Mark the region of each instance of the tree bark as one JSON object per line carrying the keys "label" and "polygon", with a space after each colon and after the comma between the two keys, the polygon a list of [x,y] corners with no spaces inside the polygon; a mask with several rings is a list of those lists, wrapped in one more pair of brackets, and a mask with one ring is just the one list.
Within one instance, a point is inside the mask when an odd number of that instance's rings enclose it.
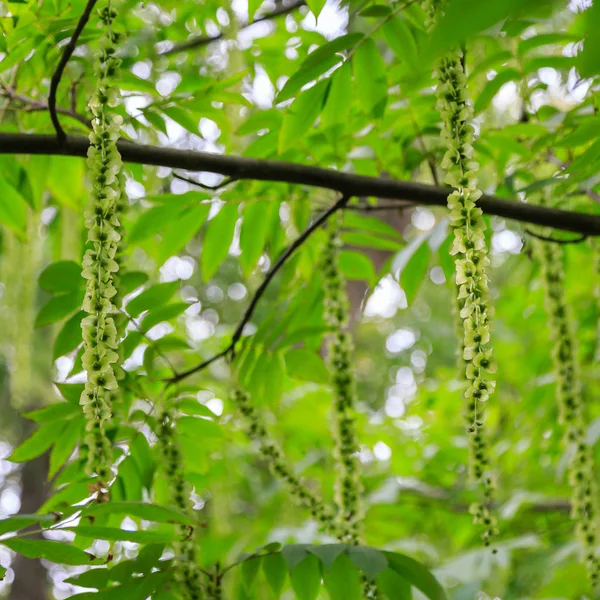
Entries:
{"label": "tree bark", "polygon": [[[12,564],[15,577],[10,589],[8,600],[50,600],[47,568],[38,559],[30,559],[16,554]],[[35,513],[44,503],[48,495],[49,487],[47,482],[49,465],[49,456],[45,452],[42,456],[23,464],[21,471],[21,506],[18,514],[28,514]],[[25,435],[29,435],[33,429],[29,423],[23,427]]]}

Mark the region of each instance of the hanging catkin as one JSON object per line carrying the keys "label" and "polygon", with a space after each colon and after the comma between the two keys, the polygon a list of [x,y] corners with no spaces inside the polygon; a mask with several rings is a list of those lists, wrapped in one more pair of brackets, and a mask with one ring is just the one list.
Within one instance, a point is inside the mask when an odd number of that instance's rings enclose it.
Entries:
{"label": "hanging catkin", "polygon": [[[462,354],[466,384],[464,395],[466,402],[465,414],[469,436],[470,473],[482,486],[483,500],[470,507],[476,522],[483,525],[482,539],[486,547],[496,532],[496,519],[490,512],[494,492],[484,432],[484,407],[496,384],[490,377],[493,367],[490,339],[490,322],[489,291],[486,269],[489,265],[488,253],[484,233],[486,227],[481,210],[476,204],[482,193],[477,187],[478,164],[473,158],[473,111],[468,98],[462,51],[456,50],[441,57],[436,65],[438,107],[442,120],[442,138],[446,151],[441,166],[446,172],[446,182],[455,190],[447,197],[454,237],[451,253],[455,258],[457,295],[459,314],[462,324]],[[433,28],[441,12],[442,3],[435,0],[428,0],[425,4],[429,30]]]}

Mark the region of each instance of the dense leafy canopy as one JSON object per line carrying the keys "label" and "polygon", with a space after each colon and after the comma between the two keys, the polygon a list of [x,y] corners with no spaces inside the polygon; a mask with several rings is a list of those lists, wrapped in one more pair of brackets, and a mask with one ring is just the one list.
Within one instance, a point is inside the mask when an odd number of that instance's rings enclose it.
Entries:
{"label": "dense leafy canopy", "polygon": [[598,573],[597,463],[600,458],[600,241],[600,129],[598,99],[600,3],[499,0],[396,1],[182,2],[18,0],[0,3],[0,232],[0,353],[2,357],[0,507],[0,594],[20,600],[25,579],[36,597],[142,600],[358,599],[589,598]]}

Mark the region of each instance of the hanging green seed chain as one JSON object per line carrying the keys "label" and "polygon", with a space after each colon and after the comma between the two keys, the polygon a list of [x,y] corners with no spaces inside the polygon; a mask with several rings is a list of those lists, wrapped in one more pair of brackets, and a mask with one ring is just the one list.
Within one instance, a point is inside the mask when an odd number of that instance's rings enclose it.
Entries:
{"label": "hanging green seed chain", "polygon": [[358,545],[360,538],[360,524],[362,516],[361,503],[361,488],[358,457],[359,448],[355,432],[355,408],[356,398],[355,383],[352,367],[353,340],[347,329],[349,321],[349,306],[346,289],[346,284],[339,265],[339,258],[341,243],[339,236],[339,224],[333,220],[330,227],[324,253],[323,268],[325,321],[330,332],[327,347],[328,360],[334,396],[333,414],[336,464],[336,502],[338,506],[338,519],[349,531],[350,536],[346,541]]}
{"label": "hanging green seed chain", "polygon": [[[489,262],[484,234],[486,228],[481,209],[475,205],[482,194],[477,187],[478,164],[473,158],[473,113],[466,90],[466,80],[461,51],[454,51],[442,57],[436,65],[438,106],[442,119],[442,137],[446,151],[441,166],[446,172],[446,182],[455,189],[448,197],[451,225],[454,232],[454,240],[451,252],[455,259],[459,312],[463,327],[463,355],[467,387],[464,393],[469,437],[470,474],[482,485],[484,500],[470,507],[476,523],[483,524],[482,540],[487,547],[492,538],[497,533],[495,517],[490,513],[494,492],[494,485],[490,474],[484,430],[484,406],[494,389],[495,383],[489,376],[494,370],[490,345],[490,326],[489,287],[486,272]],[[428,0],[425,4],[428,28],[432,28],[439,14],[441,3],[435,0]]]}
{"label": "hanging green seed chain", "polygon": [[[191,515],[191,503],[190,499],[191,487],[184,477],[184,467],[182,454],[174,435],[174,416],[172,410],[166,409],[158,416],[158,447],[169,488],[170,501],[177,509]],[[183,541],[174,543],[175,561],[174,571],[176,579],[179,583],[187,600],[201,600],[204,596],[202,592],[202,578],[198,563],[195,531],[182,525],[177,526]]]}
{"label": "hanging green seed chain", "polygon": [[237,386],[232,393],[232,399],[245,421],[247,434],[249,438],[257,443],[260,455],[268,466],[274,477],[281,480],[299,505],[308,509],[311,515],[328,533],[341,539],[347,532],[342,532],[335,522],[334,517],[319,497],[308,489],[299,477],[295,475],[291,467],[287,464],[279,447],[269,436],[260,416],[252,404],[249,394]]}
{"label": "hanging green seed chain", "polygon": [[569,464],[569,481],[571,489],[571,515],[576,525],[576,533],[584,552],[584,558],[589,577],[593,587],[597,588],[600,581],[600,560],[595,549],[598,539],[597,522],[599,514],[598,500],[598,491],[594,475],[594,463],[592,450],[587,441],[576,342],[573,319],[565,295],[564,286],[563,249],[555,244],[532,240],[535,255],[540,263],[544,285],[545,304],[552,347],[552,357],[556,379],[556,391],[559,408],[559,419],[564,428],[563,442],[571,456]]}
{"label": "hanging green seed chain", "polygon": [[89,314],[82,321],[84,348],[82,362],[87,374],[87,382],[80,401],[87,419],[85,443],[88,448],[88,473],[97,473],[100,482],[106,482],[111,478],[112,447],[106,436],[105,425],[111,415],[111,394],[118,386],[112,365],[117,361],[117,332],[113,315],[115,311],[113,300],[117,293],[114,283],[114,274],[119,270],[115,258],[120,238],[116,207],[120,198],[119,174],[123,165],[116,144],[123,119],[110,110],[119,103],[118,89],[114,84],[119,74],[120,59],[115,56],[120,36],[113,29],[112,25],[117,13],[108,1],[106,6],[98,11],[104,29],[95,63],[96,89],[89,103],[89,108],[93,116],[87,162],[92,186],[90,208],[85,212],[89,247],[84,256],[82,276],[87,280],[83,309]]}

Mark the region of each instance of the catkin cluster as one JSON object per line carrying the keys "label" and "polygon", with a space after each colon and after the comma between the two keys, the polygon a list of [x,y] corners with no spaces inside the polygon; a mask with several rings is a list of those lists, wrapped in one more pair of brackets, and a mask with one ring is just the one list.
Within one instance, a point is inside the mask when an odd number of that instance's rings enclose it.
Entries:
{"label": "catkin cluster", "polygon": [[87,281],[83,309],[88,315],[82,321],[84,352],[82,362],[87,374],[87,381],[81,400],[87,420],[85,442],[88,448],[88,473],[97,473],[99,481],[106,482],[111,478],[112,447],[106,436],[105,425],[111,414],[111,395],[118,387],[112,365],[118,360],[118,337],[114,319],[116,289],[114,279],[119,266],[115,259],[120,239],[117,209],[121,202],[121,187],[119,183],[122,161],[116,145],[123,119],[111,110],[119,103],[119,92],[114,82],[118,79],[120,60],[116,55],[119,37],[112,26],[117,13],[110,3],[98,11],[104,27],[95,63],[96,89],[89,103],[89,108],[93,116],[87,162],[92,186],[90,207],[85,214],[89,246],[83,258],[83,276]]}
{"label": "catkin cluster", "polygon": [[[174,436],[174,419],[172,411],[166,408],[158,418],[158,428],[157,433],[158,447],[170,493],[170,501],[172,505],[181,511],[190,514],[191,510],[190,498],[191,488],[184,475],[184,468],[182,454]],[[175,576],[187,600],[201,600],[204,596],[202,590],[201,572],[198,566],[198,561],[195,537],[195,531],[184,526],[179,527],[182,540],[174,544],[175,560]]]}
{"label": "catkin cluster", "polygon": [[[468,98],[462,52],[458,50],[441,57],[436,66],[438,107],[442,120],[442,137],[446,150],[441,167],[447,172],[446,181],[454,190],[447,199],[454,236],[451,253],[455,258],[458,309],[463,328],[462,357],[464,361],[466,416],[469,439],[470,469],[475,479],[483,484],[484,500],[471,508],[476,522],[483,524],[482,540],[488,546],[491,538],[496,534],[496,521],[489,509],[493,495],[493,482],[488,472],[489,464],[483,428],[484,418],[484,406],[496,386],[490,375],[494,370],[490,342],[490,316],[488,279],[485,272],[489,262],[484,232],[486,228],[481,209],[475,204],[482,194],[477,187],[478,163],[474,160],[473,139],[474,130],[472,125],[473,111]],[[429,29],[433,27],[440,13],[440,1],[428,0],[425,5]]]}
{"label": "catkin cluster", "polygon": [[294,473],[290,466],[286,462],[282,452],[274,441],[269,438],[267,431],[251,401],[249,394],[237,386],[232,393],[232,399],[245,421],[248,437],[258,444],[259,453],[268,466],[274,476],[280,479],[288,489],[299,505],[308,508],[312,517],[330,534],[339,537],[339,532],[332,515],[320,498],[310,491]]}
{"label": "catkin cluster", "polygon": [[336,499],[339,511],[338,519],[343,526],[348,529],[349,535],[347,542],[358,544],[360,537],[359,527],[361,519],[361,489],[358,458],[358,443],[356,438],[354,421],[356,394],[351,358],[353,351],[353,339],[347,330],[349,319],[349,308],[346,290],[346,283],[339,266],[340,239],[338,223],[333,222],[329,232],[323,258],[323,271],[325,320],[330,332],[328,343],[328,360],[334,396],[333,418],[334,422],[334,437],[336,441]]}
{"label": "catkin cluster", "polygon": [[600,561],[595,550],[598,541],[597,520],[599,515],[592,450],[587,442],[577,354],[577,348],[570,311],[565,298],[564,285],[563,250],[557,245],[534,240],[533,245],[535,254],[541,265],[545,296],[545,306],[548,317],[548,324],[552,346],[552,356],[556,379],[556,391],[559,408],[559,418],[564,427],[564,443],[571,455],[569,466],[569,481],[571,488],[571,514],[576,524],[577,536],[584,550],[584,559],[592,585],[596,588],[600,580]]}

